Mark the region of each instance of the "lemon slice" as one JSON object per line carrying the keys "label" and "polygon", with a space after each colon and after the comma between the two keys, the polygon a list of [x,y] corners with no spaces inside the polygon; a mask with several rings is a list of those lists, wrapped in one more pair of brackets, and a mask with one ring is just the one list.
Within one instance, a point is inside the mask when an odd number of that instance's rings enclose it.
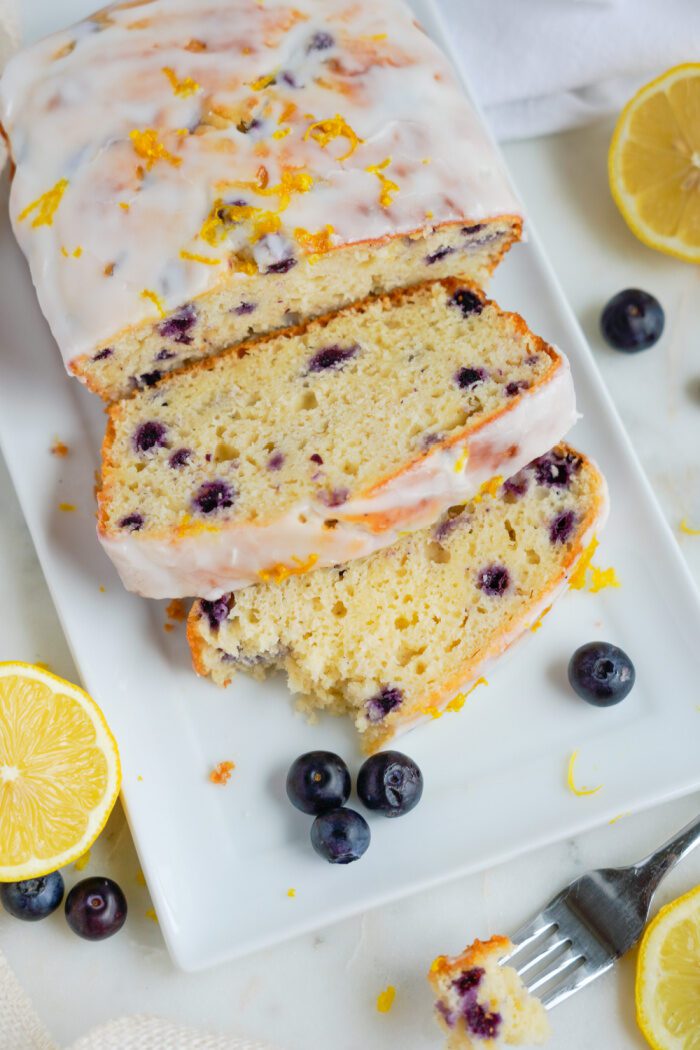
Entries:
{"label": "lemon slice", "polygon": [[700,263],[700,63],[689,63],[674,67],[641,89],[624,108],[616,126],[609,154],[609,177],[612,194],[624,218],[634,233],[647,245],[688,261]]}
{"label": "lemon slice", "polygon": [[120,788],[120,765],[116,743],[99,708],[83,690],[41,668],[23,663],[0,663],[0,882],[19,881],[49,873],[83,855],[101,831],[115,803]]}
{"label": "lemon slice", "polygon": [[700,886],[665,906],[646,929],[638,955],[636,982],[636,999],[637,1021],[645,1037],[654,1050],[696,1050],[700,1045]]}

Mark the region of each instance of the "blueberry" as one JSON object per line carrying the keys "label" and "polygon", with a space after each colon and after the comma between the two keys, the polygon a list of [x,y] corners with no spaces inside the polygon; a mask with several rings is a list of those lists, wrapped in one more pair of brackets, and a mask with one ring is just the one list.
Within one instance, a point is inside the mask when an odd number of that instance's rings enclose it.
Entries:
{"label": "blueberry", "polygon": [[379,692],[365,702],[365,709],[368,720],[373,723],[379,722],[395,708],[400,705],[404,698],[403,692],[400,688],[392,686],[383,686]]}
{"label": "blueberry", "polygon": [[167,429],[165,425],[159,422],[153,421],[148,421],[139,426],[135,431],[133,441],[137,452],[146,453],[156,448],[164,446]]}
{"label": "blueberry", "polygon": [[230,508],[234,503],[235,494],[231,487],[222,481],[210,481],[201,485],[193,498],[193,506],[203,514],[210,514],[222,509]]}
{"label": "blueberry", "polygon": [[168,348],[162,348],[156,355],[155,360],[161,361],[173,359],[176,355],[175,352],[167,349]]}
{"label": "blueberry", "polygon": [[118,932],[124,924],[127,914],[127,901],[120,887],[112,879],[101,877],[89,877],[77,883],[70,891],[65,902],[65,915],[69,926],[77,935],[87,940],[103,940]]}
{"label": "blueberry", "polygon": [[351,778],[346,764],[336,753],[318,750],[306,753],[298,757],[291,766],[287,774],[286,789],[289,800],[297,809],[309,814],[317,814],[340,807],[347,801],[351,790]]}
{"label": "blueberry", "polygon": [[481,1038],[491,1040],[497,1037],[502,1021],[502,1017],[498,1012],[490,1011],[484,1006],[478,1003],[467,1006],[464,1012],[464,1016],[468,1030],[474,1035]]}
{"label": "blueberry", "polygon": [[0,900],[5,910],[16,918],[31,922],[40,920],[48,916],[58,908],[63,898],[64,890],[64,882],[60,872],[56,871],[42,877],[0,885]]}
{"label": "blueberry", "polygon": [[456,989],[461,996],[465,996],[477,988],[483,979],[485,971],[482,967],[473,967],[464,971],[452,982],[452,986]]}
{"label": "blueberry", "polygon": [[184,447],[173,452],[169,458],[169,464],[171,468],[178,468],[186,465],[192,454],[192,450]]}
{"label": "blueberry", "polygon": [[503,485],[503,491],[508,503],[513,502],[524,495],[527,491],[529,486],[529,478],[526,470],[522,470],[505,481]]}
{"label": "blueberry", "polygon": [[124,528],[131,532],[138,531],[143,527],[144,519],[142,515],[137,513],[133,513],[125,516],[118,521],[118,525],[120,528]]}
{"label": "blueberry", "polygon": [[230,609],[228,597],[224,596],[215,600],[208,600],[204,599],[200,600],[200,606],[201,610],[207,618],[212,631],[217,631],[221,623],[225,621],[228,617]]}
{"label": "blueberry", "polygon": [[465,318],[473,314],[480,314],[484,307],[482,300],[476,293],[468,289],[458,289],[449,300],[450,304],[459,308]]}
{"label": "blueberry", "polygon": [[283,259],[268,266],[263,273],[267,274],[283,274],[287,272],[296,265],[296,260],[290,257],[289,258]]}
{"label": "blueberry", "polygon": [[346,362],[357,354],[359,347],[356,345],[345,347],[334,344],[322,348],[314,353],[310,359],[308,365],[308,371],[314,373],[342,367]]}
{"label": "blueberry", "polygon": [[281,469],[285,459],[284,453],[278,450],[273,453],[268,459],[267,464],[268,469],[272,471],[277,471]]}
{"label": "blueberry", "polygon": [[342,807],[318,815],[312,824],[310,836],[313,849],[332,864],[348,864],[360,858],[369,846],[370,840],[370,830],[368,824],[360,814],[348,808]]}
{"label": "blueberry", "polygon": [[328,32],[322,31],[317,31],[310,39],[307,47],[307,51],[322,50],[326,50],[332,47],[335,42],[333,37]]}
{"label": "blueberry", "polygon": [[406,814],[417,805],[423,793],[423,779],[421,771],[415,762],[407,756],[397,751],[385,751],[368,758],[360,768],[357,781],[357,791],[362,802],[369,809],[378,811],[389,817],[397,817]]}
{"label": "blueberry", "polygon": [[469,236],[475,234],[479,232],[485,228],[485,224],[481,223],[476,224],[464,227],[461,230],[461,234]]}
{"label": "blueberry", "polygon": [[157,370],[150,372],[141,374],[138,378],[138,384],[142,387],[152,387],[159,381],[162,376],[161,371]]}
{"label": "blueberry", "polygon": [[492,565],[483,569],[478,573],[476,583],[477,587],[487,595],[492,597],[504,595],[509,586],[510,582],[510,578],[508,570],[505,566],[497,565]]}
{"label": "blueberry", "polygon": [[581,458],[570,452],[563,455],[554,450],[535,460],[532,465],[534,467],[537,483],[543,486],[565,488],[569,486],[572,473],[579,471],[581,464]]}
{"label": "blueberry", "polygon": [[552,521],[549,528],[549,537],[552,544],[563,544],[567,542],[573,531],[576,519],[575,513],[571,510],[567,510],[556,516]]}
{"label": "blueberry", "polygon": [[424,257],[424,264],[431,265],[441,260],[456,250],[450,246],[441,246],[431,253]]}
{"label": "blueberry", "polygon": [[606,305],[601,316],[601,330],[607,342],[614,348],[631,354],[654,346],[663,333],[665,318],[662,306],[654,296],[638,289],[626,289],[614,296]]}
{"label": "blueberry", "polygon": [[189,333],[196,320],[195,308],[190,304],[188,304],[179,311],[168,318],[159,325],[158,332],[164,338],[168,338],[177,343],[188,345],[192,343],[192,338]]}
{"label": "blueberry", "polygon": [[479,383],[484,381],[488,376],[486,370],[480,367],[475,368],[469,367],[462,367],[455,375],[455,380],[458,386],[462,389],[469,389]]}
{"label": "blueberry", "polygon": [[623,650],[609,643],[597,641],[588,643],[578,648],[571,658],[568,668],[568,678],[573,689],[581,698],[594,706],[605,707],[617,704],[629,694],[635,683],[635,670],[631,660]]}
{"label": "blueberry", "polygon": [[105,359],[109,357],[114,353],[113,348],[109,347],[105,347],[98,351],[93,357],[93,361],[97,361]]}
{"label": "blueberry", "polygon": [[256,304],[251,302],[242,302],[239,306],[235,308],[233,312],[237,315],[241,316],[249,314],[255,311],[256,307]]}
{"label": "blueberry", "polygon": [[526,380],[515,380],[517,381],[512,381],[507,384],[504,389],[505,396],[510,397],[514,397],[522,390],[528,389],[530,386],[530,382]]}

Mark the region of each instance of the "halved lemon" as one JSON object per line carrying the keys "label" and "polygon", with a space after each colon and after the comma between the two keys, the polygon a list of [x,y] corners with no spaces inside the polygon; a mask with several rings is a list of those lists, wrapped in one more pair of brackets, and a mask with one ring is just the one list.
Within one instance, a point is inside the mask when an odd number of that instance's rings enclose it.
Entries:
{"label": "halved lemon", "polygon": [[646,929],[639,951],[636,978],[636,999],[637,1021],[646,1039],[654,1050],[696,1050],[700,1045],[700,886],[664,907]]}
{"label": "halved lemon", "polygon": [[612,194],[624,218],[634,233],[646,244],[687,261],[700,262],[700,63],[688,63],[674,67],[641,89],[624,108],[616,126],[609,153],[609,177]]}
{"label": "halved lemon", "polygon": [[44,875],[80,857],[91,845],[103,827],[118,797],[121,774],[117,745],[99,708],[83,690],[39,667],[21,663],[0,663],[0,882],[19,881]]}

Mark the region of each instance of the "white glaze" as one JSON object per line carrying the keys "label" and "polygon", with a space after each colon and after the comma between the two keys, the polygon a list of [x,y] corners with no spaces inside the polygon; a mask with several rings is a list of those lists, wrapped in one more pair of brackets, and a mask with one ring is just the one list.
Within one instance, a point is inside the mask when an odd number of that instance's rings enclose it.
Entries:
{"label": "white glaze", "polygon": [[[150,539],[135,531],[118,537],[100,535],[100,540],[126,587],[146,597],[165,598],[196,596],[210,599],[259,581],[260,573],[279,563],[291,567],[315,554],[314,569],[337,564],[370,554],[394,542],[401,532],[423,528],[435,521],[447,508],[466,500],[495,475],[511,476],[562,439],[576,420],[575,396],[568,362],[564,356],[548,380],[516,399],[512,407],[471,435],[447,449],[438,448],[370,495],[331,509],[319,502],[304,501],[272,523],[263,526],[248,524],[224,526],[218,531],[204,531],[167,541]],[[368,522],[350,520],[357,515],[397,513],[395,524],[374,532]],[[462,469],[455,470],[467,448],[469,454]],[[323,524],[332,516],[338,523],[330,530]]]}
{"label": "white glaze", "polygon": [[[263,267],[292,247],[298,255],[305,251],[293,234],[298,227],[315,233],[330,224],[333,246],[389,237],[446,223],[521,213],[492,147],[441,52],[418,27],[401,0],[132,0],[43,40],[11,60],[0,82],[0,119],[9,137],[16,169],[9,203],[14,231],[28,259],[41,306],[67,363],[111,339],[127,327],[160,316],[142,291],[153,291],[168,312],[217,285],[237,252],[252,253]],[[250,219],[229,227],[216,247],[197,236],[216,199],[243,200],[258,208],[280,211],[280,198],[234,184],[253,181],[264,163],[270,187],[279,185],[284,168],[306,172],[315,180],[309,192],[294,192],[280,214],[281,234],[255,242]],[[339,113],[363,141],[344,161],[348,140],[339,136],[323,146],[306,135],[313,121],[331,119]],[[160,158],[142,175],[130,132],[153,129],[176,163]],[[37,210],[20,221],[20,213],[63,179],[69,182],[50,224],[32,226]],[[365,169],[392,158],[383,174],[400,186],[390,206],[380,204],[381,178]],[[216,105],[235,115],[225,127],[202,127],[199,120]],[[163,68],[172,69],[179,84],[189,77],[198,85],[192,94],[177,94]],[[243,134],[235,123],[243,112],[261,117],[262,126]],[[320,30],[332,34],[333,47],[308,51],[310,38]],[[221,261],[212,266],[180,258],[181,250]],[[250,85],[263,75],[279,73],[278,83],[254,90]],[[295,115],[278,123],[287,102],[298,105]],[[185,50],[191,40],[205,42],[205,51]],[[301,88],[283,82],[286,71]],[[200,125],[198,133],[177,134]],[[114,262],[112,277],[103,269]]]}

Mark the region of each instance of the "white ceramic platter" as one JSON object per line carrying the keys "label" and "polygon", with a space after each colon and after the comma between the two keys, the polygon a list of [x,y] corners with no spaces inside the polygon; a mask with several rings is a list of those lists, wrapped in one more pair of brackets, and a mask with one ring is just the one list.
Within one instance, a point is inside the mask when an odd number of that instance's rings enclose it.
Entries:
{"label": "white ceramic platter", "polygon": [[[373,842],[362,862],[338,869],[324,863],[310,850],[309,819],[291,809],[284,797],[284,774],[293,757],[316,746],[338,750],[356,769],[360,761],[353,730],[335,718],[310,726],[296,715],[283,682],[254,683],[241,675],[226,692],[193,677],[182,626],[165,633],[165,607],[125,593],[96,540],[92,488],[105,417],[95,399],[65,375],[7,222],[5,179],[0,204],[0,440],[52,594],[85,686],[102,706],[119,739],[124,766],[123,801],[167,943],[176,962],[186,969],[202,968],[387,901],[700,786],[698,690],[700,607],[696,593],[599,377],[591,356],[531,228],[529,243],[513,249],[492,288],[501,305],[522,311],[534,329],[564,349],[572,360],[582,418],[572,439],[600,463],[609,480],[613,509],[597,560],[619,572],[621,590],[568,593],[537,634],[530,636],[493,672],[489,686],[475,691],[463,711],[415,731],[400,743],[420,764],[427,782],[422,803],[411,816],[397,822],[371,818]],[[576,646],[595,637],[614,641],[630,653],[637,667],[637,686],[623,705],[601,712],[575,699],[566,683],[566,662]],[[88,12],[94,0],[32,0],[23,5],[27,40]],[[565,786],[567,759],[577,747],[579,781],[604,785],[595,796],[575,797]],[[207,773],[225,758],[237,764],[227,787],[210,784]],[[442,36],[429,2],[414,3],[429,32]],[[70,445],[71,456],[59,460],[47,451],[56,437]],[[77,505],[74,514],[59,511],[61,501]]]}

